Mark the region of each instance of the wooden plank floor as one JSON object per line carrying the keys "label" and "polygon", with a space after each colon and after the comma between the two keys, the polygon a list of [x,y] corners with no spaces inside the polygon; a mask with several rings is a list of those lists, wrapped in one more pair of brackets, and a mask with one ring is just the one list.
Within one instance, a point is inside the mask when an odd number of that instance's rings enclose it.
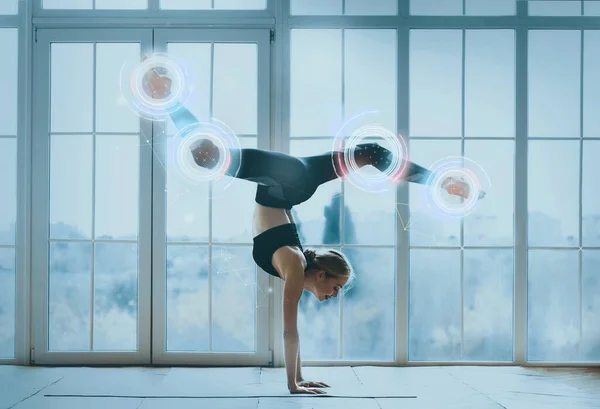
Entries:
{"label": "wooden plank floor", "polygon": [[[258,409],[302,408],[363,409],[461,409],[465,408],[482,409],[600,408],[600,369],[570,368],[474,367],[337,367],[333,368],[319,367],[305,368],[305,377],[331,383],[330,394],[337,396],[328,398],[295,396],[288,395],[285,386],[285,371],[281,368],[48,368],[0,366],[0,409],[41,409],[45,408],[84,409],[161,409],[167,407],[174,409],[209,408]],[[417,398],[400,398],[404,395],[411,395]]]}

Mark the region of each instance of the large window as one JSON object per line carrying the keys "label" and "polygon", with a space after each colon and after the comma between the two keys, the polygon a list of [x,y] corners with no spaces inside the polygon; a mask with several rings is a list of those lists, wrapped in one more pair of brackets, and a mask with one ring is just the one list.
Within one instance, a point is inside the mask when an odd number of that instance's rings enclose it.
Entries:
{"label": "large window", "polygon": [[529,207],[528,243],[529,249],[528,274],[529,291],[528,296],[528,359],[532,361],[596,361],[600,359],[600,331],[598,326],[600,310],[600,276],[598,272],[600,201],[597,185],[599,144],[600,128],[596,112],[600,103],[597,92],[600,82],[600,76],[595,68],[599,58],[600,32],[576,30],[531,30],[529,34],[529,131],[528,203]]}
{"label": "large window", "polygon": [[[431,196],[432,188],[417,182],[373,192],[350,177],[323,184],[310,200],[292,209],[304,248],[340,250],[354,266],[357,280],[348,292],[321,304],[307,291],[300,301],[299,326],[303,362],[426,364],[453,362],[532,363],[600,362],[600,160],[600,29],[600,0],[0,0],[0,89],[0,189],[0,362],[27,361],[30,346],[36,363],[254,365],[283,364],[280,281],[259,270],[252,258],[252,218],[255,183],[240,180],[226,188],[215,181],[194,181],[176,159],[182,144],[171,121],[150,120],[133,111],[122,87],[131,80],[124,72],[151,52],[166,52],[181,62],[193,88],[184,104],[204,124],[224,123],[243,148],[271,149],[301,156],[324,154],[340,147],[335,143],[365,126],[403,135],[410,161],[430,169],[448,162],[472,163],[488,194],[472,211],[455,218],[444,214]],[[462,202],[441,192],[439,200],[456,208]],[[385,142],[373,135],[362,135],[366,141]]]}
{"label": "large window", "polygon": [[[17,150],[18,124],[18,29],[14,28],[0,28],[0,54],[5,56],[4,61],[0,68],[0,86],[3,91],[4,96],[0,101],[0,167],[0,188],[3,193],[3,198],[0,204],[0,358],[15,358],[16,310],[16,290],[17,286],[16,259],[17,183]],[[3,11],[11,12],[15,8],[9,7]]]}
{"label": "large window", "polygon": [[491,179],[493,200],[482,200],[475,211],[462,219],[440,216],[422,191],[428,188],[415,184],[410,187],[410,250],[409,359],[417,361],[511,361],[513,332],[513,223],[515,124],[515,35],[513,30],[411,30],[410,35],[410,156],[413,161],[427,168],[450,158],[465,157],[477,163],[485,173],[476,176]]}

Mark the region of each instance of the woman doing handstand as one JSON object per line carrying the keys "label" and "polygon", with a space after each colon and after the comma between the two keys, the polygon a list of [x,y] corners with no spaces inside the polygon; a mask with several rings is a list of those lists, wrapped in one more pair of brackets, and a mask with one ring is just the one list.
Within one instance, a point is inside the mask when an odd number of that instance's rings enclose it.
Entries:
{"label": "woman doing handstand", "polygon": [[[230,176],[258,183],[255,199],[253,257],[257,265],[269,274],[284,280],[283,302],[285,359],[288,387],[290,393],[323,394],[322,388],[328,385],[318,382],[306,382],[302,379],[297,322],[299,300],[304,290],[311,292],[321,302],[337,296],[353,278],[352,266],[342,253],[332,249],[319,251],[303,249],[291,211],[292,207],[308,200],[322,184],[338,178],[341,173],[332,160],[332,152],[308,157],[295,157],[281,153],[257,149],[229,149],[231,163],[226,173]],[[357,146],[354,152],[354,159],[358,167],[372,166],[383,172],[390,165],[392,158],[391,152],[375,143],[365,143]],[[220,155],[218,147],[208,139],[201,139],[189,149],[197,166],[212,170],[219,163]],[[152,69],[146,76],[147,85],[154,98],[163,98],[170,93],[170,79],[159,75]],[[424,184],[430,179],[431,171],[407,161],[404,179],[412,182]],[[170,115],[176,127],[181,130],[198,121],[187,109],[182,106]],[[452,195],[469,198],[468,185],[462,181],[452,180],[442,186]]]}

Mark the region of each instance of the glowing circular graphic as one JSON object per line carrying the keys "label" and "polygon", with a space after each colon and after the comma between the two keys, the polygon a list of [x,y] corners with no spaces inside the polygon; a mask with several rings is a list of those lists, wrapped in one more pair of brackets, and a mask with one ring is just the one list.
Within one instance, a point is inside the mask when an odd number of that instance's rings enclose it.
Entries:
{"label": "glowing circular graphic", "polygon": [[433,164],[430,168],[432,173],[428,181],[427,198],[428,205],[444,216],[455,218],[463,218],[472,212],[477,205],[479,200],[483,198],[491,185],[488,175],[480,165],[466,157],[446,157]]}
{"label": "glowing circular graphic", "polygon": [[168,54],[156,53],[136,64],[125,62],[121,70],[121,92],[130,107],[138,114],[146,119],[155,120],[165,119],[169,113],[173,112],[186,103],[192,91],[192,81],[184,67],[178,60]]}
{"label": "glowing circular graphic", "polygon": [[[391,182],[396,182],[402,179],[406,169],[406,160],[407,148],[403,138],[373,120],[373,115],[377,112],[367,112],[354,117],[344,124],[335,137],[332,152],[332,160],[337,174],[362,190],[373,192],[387,191],[395,186]],[[376,161],[377,165],[370,163],[371,160]],[[374,166],[365,166],[370,164]]]}
{"label": "glowing circular graphic", "polygon": [[[180,140],[173,152],[172,160],[177,170],[184,180],[195,185],[213,181],[212,198],[230,186],[234,182],[241,165],[240,156],[231,154],[241,150],[239,139],[225,124],[213,119],[213,123],[206,123],[200,122],[189,125],[181,130],[174,138]],[[231,177],[222,177],[226,175]]]}

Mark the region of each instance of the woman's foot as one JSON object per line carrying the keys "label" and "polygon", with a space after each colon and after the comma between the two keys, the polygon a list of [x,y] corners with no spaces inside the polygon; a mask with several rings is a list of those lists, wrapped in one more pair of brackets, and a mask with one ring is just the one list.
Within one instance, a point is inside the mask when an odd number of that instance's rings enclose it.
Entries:
{"label": "woman's foot", "polygon": [[211,169],[215,167],[219,161],[220,157],[220,153],[218,148],[211,140],[207,139],[202,139],[191,146],[190,149],[194,160],[197,165],[204,168]]}
{"label": "woman's foot", "polygon": [[[464,182],[464,180],[460,180],[452,177],[447,177],[442,183],[441,187],[445,190],[451,195],[460,197],[463,199],[468,199],[470,196],[470,187],[468,183]],[[482,199],[485,195],[485,191],[478,191],[478,199]]]}
{"label": "woman's foot", "polygon": [[168,75],[159,73],[158,69],[154,68],[151,69],[145,74],[144,79],[147,88],[146,92],[154,99],[163,99],[169,96],[171,92],[172,80]]}

